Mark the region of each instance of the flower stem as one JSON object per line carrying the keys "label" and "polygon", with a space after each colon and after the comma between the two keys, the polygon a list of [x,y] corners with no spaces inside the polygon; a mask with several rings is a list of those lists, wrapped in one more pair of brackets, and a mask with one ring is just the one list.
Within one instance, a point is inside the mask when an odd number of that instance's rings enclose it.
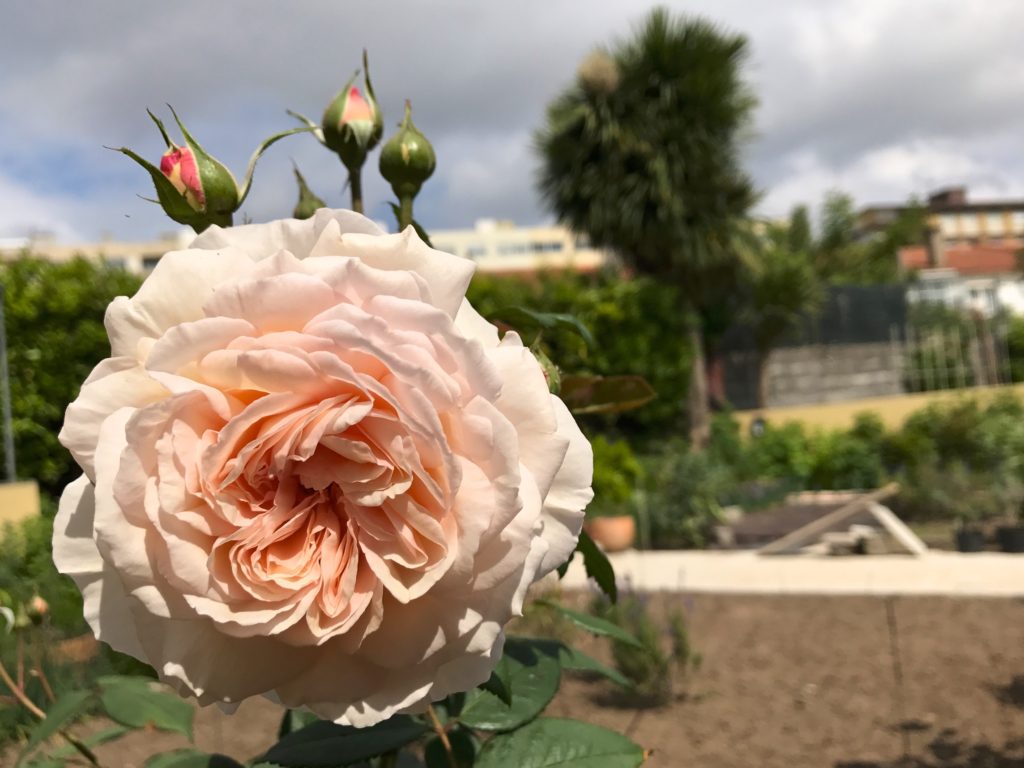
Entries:
{"label": "flower stem", "polygon": [[28,698],[23,689],[18,686],[12,678],[4,665],[0,661],[0,678],[11,691],[15,698],[31,713],[41,720],[46,718],[46,713]]}
{"label": "flower stem", "polygon": [[364,213],[363,198],[361,178],[361,168],[349,169],[349,181],[351,190],[352,206],[353,211],[360,214]]}
{"label": "flower stem", "polygon": [[433,729],[438,736],[445,751],[450,768],[458,768],[450,741],[447,732],[441,722],[433,706],[429,704],[427,712],[430,722]]}
{"label": "flower stem", "polygon": [[399,231],[404,231],[407,227],[412,225],[413,221],[413,197],[410,195],[402,195],[399,199],[398,227]]}

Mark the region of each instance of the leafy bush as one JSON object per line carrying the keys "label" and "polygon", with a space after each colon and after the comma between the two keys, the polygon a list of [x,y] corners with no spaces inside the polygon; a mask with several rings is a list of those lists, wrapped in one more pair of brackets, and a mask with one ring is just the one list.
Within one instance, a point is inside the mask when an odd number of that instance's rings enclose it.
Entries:
{"label": "leafy bush", "polygon": [[606,514],[614,515],[628,513],[637,488],[643,476],[643,468],[628,444],[624,440],[611,441],[600,435],[592,440],[594,456],[594,473],[593,486],[595,497],[587,511],[590,516]]}
{"label": "leafy bush", "polygon": [[683,431],[685,421],[682,403],[688,386],[691,358],[684,315],[679,309],[679,293],[673,286],[647,278],[624,279],[614,274],[582,275],[567,273],[550,273],[531,279],[477,275],[468,292],[468,298],[486,318],[503,308],[520,305],[543,307],[546,312],[574,314],[591,332],[598,343],[590,348],[575,334],[558,332],[543,337],[552,358],[564,372],[600,375],[642,375],[659,395],[654,401],[637,410],[613,415],[590,415],[579,419],[589,433],[600,431],[628,435],[637,446]]}
{"label": "leafy bush", "polygon": [[103,324],[105,308],[115,296],[133,294],[139,286],[139,279],[121,270],[77,259],[62,263],[53,263],[31,258],[23,258],[0,265],[0,278],[6,289],[5,309],[17,469],[20,477],[38,480],[44,493],[54,495],[77,474],[70,457],[57,440],[67,404],[76,396],[81,383],[98,362],[109,355],[109,344]]}
{"label": "leafy bush", "polygon": [[691,452],[680,442],[670,442],[660,454],[647,458],[647,481],[643,507],[649,532],[650,545],[655,548],[702,548],[708,543],[714,526],[720,519],[722,498],[735,483],[735,474],[731,467],[716,460],[712,453],[704,452]]}

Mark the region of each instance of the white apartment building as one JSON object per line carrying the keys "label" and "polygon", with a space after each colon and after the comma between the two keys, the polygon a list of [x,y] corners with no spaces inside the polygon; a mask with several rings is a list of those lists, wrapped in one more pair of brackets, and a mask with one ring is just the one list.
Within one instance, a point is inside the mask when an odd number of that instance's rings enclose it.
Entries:
{"label": "white apartment building", "polygon": [[[588,272],[599,270],[608,260],[605,252],[590,247],[586,239],[560,226],[519,227],[508,221],[478,220],[472,229],[456,230],[435,230],[430,233],[434,248],[476,261],[481,272],[496,274],[527,274],[545,270],[569,270]],[[137,274],[147,274],[166,252],[185,248],[194,236],[191,230],[183,229],[149,241],[126,242],[107,239],[94,242],[72,243],[59,243],[51,236],[43,234],[24,238],[0,239],[0,259],[8,260],[26,253],[52,261],[66,261],[79,256],[95,261],[102,261]]]}

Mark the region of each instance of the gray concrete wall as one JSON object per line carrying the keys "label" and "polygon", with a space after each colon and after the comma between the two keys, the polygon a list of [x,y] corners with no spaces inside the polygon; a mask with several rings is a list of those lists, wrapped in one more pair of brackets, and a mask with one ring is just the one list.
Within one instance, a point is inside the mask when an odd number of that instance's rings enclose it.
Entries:
{"label": "gray concrete wall", "polygon": [[772,353],[768,365],[767,406],[772,407],[843,401],[899,394],[903,393],[903,355],[898,346],[887,342],[881,343],[816,345],[777,349]]}

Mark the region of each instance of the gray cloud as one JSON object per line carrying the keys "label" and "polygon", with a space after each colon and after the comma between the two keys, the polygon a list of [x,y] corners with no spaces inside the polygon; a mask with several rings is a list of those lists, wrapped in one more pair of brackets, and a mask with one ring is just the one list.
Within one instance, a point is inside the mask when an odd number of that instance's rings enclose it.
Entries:
{"label": "gray cloud", "polygon": [[[356,67],[365,45],[390,132],[400,116],[402,100],[412,98],[416,122],[435,144],[441,162],[418,207],[427,226],[470,226],[476,217],[493,216],[531,222],[549,218],[533,188],[535,164],[529,141],[549,99],[572,79],[578,61],[592,47],[625,36],[643,15],[648,3],[523,0],[499,4],[452,0],[351,4],[323,1],[281,3],[264,0],[183,1],[172,6],[99,0],[88,4],[40,0],[8,5],[0,37],[0,200],[18,200],[0,218],[0,236],[44,223],[66,235],[152,235],[169,227],[159,211],[133,196],[150,190],[143,172],[100,146],[127,144],[154,158],[163,148],[143,109],[171,101],[206,147],[239,173],[261,137],[291,125],[283,110],[288,106],[316,117]],[[1018,44],[1024,9],[1016,0],[987,0],[984,6],[946,0],[794,0],[783,5],[744,0],[671,3],[675,10],[702,13],[750,37],[752,54],[747,74],[761,101],[747,157],[757,182],[765,191],[762,210],[776,215],[800,200],[814,201],[831,186],[843,186],[863,200],[900,199],[943,182],[965,181],[986,194],[1020,193],[1024,167],[1018,148],[1024,122],[1024,50]],[[345,205],[341,165],[309,137],[299,136],[276,145],[261,162],[245,214],[257,221],[288,213],[295,201],[289,161],[294,157],[315,189],[332,204]],[[370,215],[386,219],[389,191],[371,167],[366,178]]]}

